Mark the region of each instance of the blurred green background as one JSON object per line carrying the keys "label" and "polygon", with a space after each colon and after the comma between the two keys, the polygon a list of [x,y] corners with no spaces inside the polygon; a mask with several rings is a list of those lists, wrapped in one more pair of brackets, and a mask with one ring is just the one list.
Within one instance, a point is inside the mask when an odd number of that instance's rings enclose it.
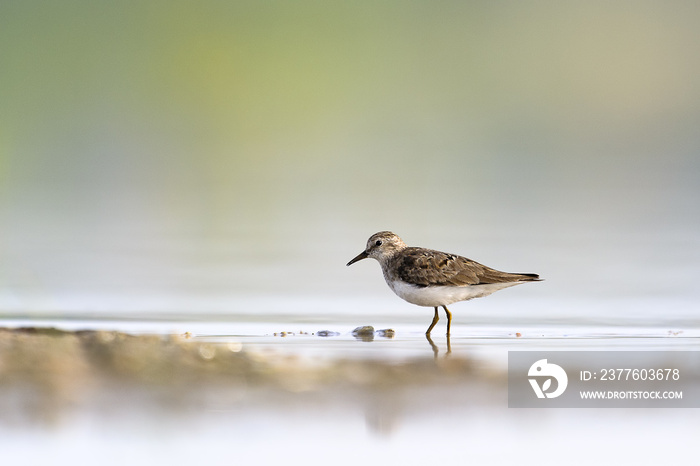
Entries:
{"label": "blurred green background", "polygon": [[359,289],[386,292],[377,273],[343,268],[375,230],[392,229],[409,243],[459,253],[507,271],[541,273],[562,297],[607,292],[621,296],[661,292],[698,298],[690,277],[699,270],[700,66],[700,3],[689,1],[542,2],[499,1],[379,1],[236,1],[0,2],[0,311],[123,309],[116,297],[129,294],[132,306],[142,309],[215,308],[214,300],[244,293],[327,293],[348,298]]}

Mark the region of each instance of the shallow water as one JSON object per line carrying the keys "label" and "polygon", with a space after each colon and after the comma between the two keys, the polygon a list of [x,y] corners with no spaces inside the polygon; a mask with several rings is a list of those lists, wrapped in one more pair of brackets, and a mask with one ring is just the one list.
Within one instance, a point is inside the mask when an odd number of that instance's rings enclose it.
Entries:
{"label": "shallow water", "polygon": [[[450,344],[437,326],[430,341],[424,336],[424,323],[398,323],[357,317],[354,324],[332,324],[299,318],[293,323],[283,321],[191,320],[106,319],[89,321],[78,315],[69,319],[3,320],[0,325],[11,327],[31,325],[69,330],[92,329],[117,330],[139,335],[176,335],[184,341],[242,353],[268,368],[264,372],[279,382],[252,381],[221,385],[208,383],[175,396],[143,386],[105,387],[80,398],[55,402],[48,418],[33,411],[26,394],[11,392],[15,403],[6,406],[0,425],[4,458],[16,464],[36,464],[70,456],[72,464],[87,464],[99,458],[101,464],[204,461],[211,464],[249,463],[348,464],[383,461],[412,464],[461,458],[482,462],[517,462],[523,464],[560,464],[557,458],[566,457],[568,464],[588,464],[603,455],[608,463],[657,464],[670,454],[683,461],[694,457],[694,440],[700,429],[694,410],[566,410],[507,409],[507,352],[513,350],[694,350],[700,348],[700,329],[687,327],[550,325],[521,324],[508,326],[454,323]],[[364,324],[396,329],[393,339],[375,335],[371,342],[352,335],[353,328]],[[548,458],[531,455],[533,445],[548,448]],[[351,375],[339,384],[331,381],[338,370]],[[334,336],[317,336],[320,330],[335,332]],[[573,459],[570,451],[581,448]]]}
{"label": "shallow water", "polygon": [[[626,242],[614,235],[586,257],[562,240],[568,234],[552,229],[548,243],[528,249],[487,237],[470,245],[500,263],[525,264],[524,271],[540,272],[546,281],[511,288],[485,298],[453,305],[452,335],[448,345],[443,316],[428,341],[424,335],[433,310],[410,305],[396,298],[384,284],[377,263],[365,261],[348,268],[343,265],[362,248],[366,234],[347,234],[315,251],[292,233],[288,251],[277,245],[278,257],[266,257],[259,236],[232,239],[251,248],[245,257],[227,255],[227,242],[176,242],[142,250],[139,255],[98,252],[74,264],[66,256],[55,264],[41,262],[41,251],[23,250],[41,281],[27,282],[0,297],[4,309],[0,327],[54,327],[67,330],[115,330],[138,335],[187,335],[190,342],[235,349],[260,364],[274,381],[191,388],[185,393],[162,394],[147,387],[126,387],[98,382],[103,390],[87,391],[85,397],[55,402],[16,392],[5,395],[10,402],[0,420],[4,457],[17,463],[39,464],[57,458],[84,465],[99,457],[102,464],[150,464],[160,462],[343,464],[386,462],[411,464],[462,459],[480,463],[557,464],[588,464],[592,462],[658,464],[672,456],[680,464],[693,464],[700,423],[691,409],[663,410],[519,410],[507,408],[506,356],[510,350],[700,350],[699,293],[689,277],[697,272],[697,238],[684,236],[682,241],[653,240],[652,258],[670,254],[675,260],[654,262],[655,278],[648,278],[647,254],[635,254],[647,246],[647,235],[633,235]],[[394,338],[375,336],[370,342],[353,337],[352,330],[363,325],[395,330]],[[452,362],[470,368],[451,378],[431,369]],[[461,241],[451,241],[440,249],[462,252]],[[339,335],[320,337],[321,330]],[[66,266],[63,276],[55,267]]]}

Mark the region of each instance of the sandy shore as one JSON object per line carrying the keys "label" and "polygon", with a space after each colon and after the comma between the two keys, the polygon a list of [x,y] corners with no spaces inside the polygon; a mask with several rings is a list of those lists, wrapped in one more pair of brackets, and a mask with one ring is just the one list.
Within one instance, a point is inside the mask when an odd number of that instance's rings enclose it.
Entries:
{"label": "sandy shore", "polygon": [[491,371],[475,370],[475,362],[461,356],[417,357],[399,362],[357,358],[334,358],[315,361],[290,355],[249,350],[240,342],[203,342],[186,335],[136,335],[107,331],[64,331],[51,328],[1,328],[0,336],[0,401],[6,419],[10,416],[16,420],[55,420],[72,411],[86,409],[188,410],[201,408],[226,409],[240,405],[289,406],[313,399],[314,403],[325,400],[328,406],[358,401],[364,406],[392,406],[397,409],[405,402],[415,407],[434,398],[436,391],[449,391],[457,401],[479,390],[479,399],[486,401],[499,386],[504,388],[506,375]]}

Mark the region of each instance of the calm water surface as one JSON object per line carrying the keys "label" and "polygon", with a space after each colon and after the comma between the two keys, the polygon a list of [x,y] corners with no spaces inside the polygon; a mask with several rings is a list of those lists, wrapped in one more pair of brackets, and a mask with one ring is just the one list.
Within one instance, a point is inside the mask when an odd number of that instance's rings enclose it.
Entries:
{"label": "calm water surface", "polygon": [[[524,464],[558,464],[557,457],[566,457],[569,464],[588,464],[602,455],[614,462],[657,465],[671,450],[681,465],[694,457],[694,441],[700,430],[695,410],[508,410],[505,373],[508,351],[531,349],[572,350],[687,350],[700,348],[700,328],[689,326],[577,325],[562,322],[548,325],[518,324],[468,324],[463,314],[455,321],[449,347],[440,327],[433,335],[433,345],[422,335],[431,312],[424,312],[419,317],[393,322],[387,317],[341,315],[339,324],[307,315],[281,320],[232,317],[225,319],[119,319],[86,320],[84,316],[59,319],[26,320],[12,319],[1,322],[6,326],[53,326],[65,329],[109,329],[141,334],[191,333],[191,339],[219,345],[239,344],[241,349],[269,360],[289,361],[296,367],[319,367],[350,358],[368,364],[375,360],[399,366],[424,361],[470,360],[481,375],[474,380],[436,386],[426,381],[401,388],[345,391],[341,387],[306,393],[303,387],[281,392],[260,392],[240,398],[227,391],[202,394],[203,399],[176,409],[161,409],[130,392],[115,406],[106,406],[94,400],[63,408],[61,415],[50,422],[21,418],[21,404],[0,423],[4,457],[14,464],[39,464],[60,458],[73,464],[90,464],[99,459],[100,464],[150,464],[165,461],[181,465],[189,462],[266,464],[282,461],[291,464],[351,464],[381,461],[413,464],[462,458],[480,462],[518,462]],[[376,337],[371,341],[363,341],[350,334],[355,326],[366,325],[397,330],[393,338]],[[551,458],[528,457],[533,445],[549,445]],[[320,330],[331,330],[339,335],[325,337],[314,335]],[[570,453],[584,444],[588,446],[573,458]],[[652,443],[640,450],[640,443]],[[470,304],[454,307],[461,310]]]}
{"label": "calm water surface", "polygon": [[[185,236],[161,243],[155,235],[84,237],[72,230],[68,250],[35,248],[32,239],[16,240],[10,256],[24,267],[0,298],[3,308],[1,326],[50,326],[68,330],[117,330],[135,334],[182,335],[189,331],[192,341],[235,346],[251,355],[303,371],[354,360],[370,368],[378,361],[396,367],[468,360],[479,377],[431,385],[429,380],[386,388],[352,388],[325,386],[313,391],[298,381],[280,392],[250,385],[242,396],[238,391],[203,391],[200,400],[167,410],[137,392],[114,398],[115,387],[105,387],[106,399],[92,398],[61,407],[50,422],[32,416],[20,393],[0,421],[3,457],[14,464],[40,464],[60,458],[73,464],[124,464],[205,462],[211,464],[287,462],[293,464],[354,464],[368,460],[417,464],[461,458],[477,463],[560,464],[557,458],[566,457],[569,464],[588,464],[605,458],[608,463],[660,464],[672,456],[680,464],[693,462],[700,423],[693,410],[508,410],[505,370],[508,351],[528,349],[575,350],[700,350],[699,293],[692,279],[698,272],[698,239],[690,233],[695,221],[675,231],[620,229],[591,237],[553,226],[544,239],[531,232],[515,243],[506,236],[481,237],[462,224],[438,240],[405,237],[411,243],[460,253],[505,270],[540,273],[546,281],[506,289],[487,298],[451,305],[454,317],[449,345],[444,336],[444,317],[433,332],[432,345],[423,334],[432,317],[432,309],[409,305],[391,294],[376,263],[367,260],[348,268],[343,265],[361,249],[372,230],[351,228],[341,234],[331,226],[280,232],[263,237],[257,234],[214,238],[201,242]],[[394,338],[356,339],[350,332],[363,325],[396,330]],[[337,332],[337,336],[319,337],[318,331]]]}
{"label": "calm water surface", "polygon": [[[343,265],[361,249],[370,231],[351,231],[310,242],[308,232],[287,231],[263,241],[256,235],[198,243],[183,239],[157,245],[153,237],[129,253],[137,242],[132,237],[100,245],[83,238],[91,253],[80,255],[77,248],[47,256],[23,243],[12,253],[31,266],[29,275],[15,277],[16,288],[5,288],[1,326],[48,326],[68,330],[117,330],[134,334],[189,335],[193,341],[234,346],[257,357],[298,368],[328,367],[350,359],[370,366],[378,361],[397,367],[436,361],[467,360],[478,370],[476,380],[439,384],[421,383],[384,389],[345,390],[337,386],[307,393],[302,383],[282,392],[248,387],[244,398],[229,392],[203,392],[201,400],[173,410],[155,406],[137,393],[103,402],[98,399],[61,407],[59,416],[48,422],[24,414],[22,395],[0,422],[4,458],[17,464],[40,464],[59,457],[72,463],[133,464],[204,462],[211,464],[288,462],[294,464],[353,464],[366,460],[416,464],[460,458],[483,463],[494,460],[532,464],[560,464],[556,458],[565,457],[569,464],[587,464],[605,458],[611,463],[657,464],[670,456],[690,465],[700,424],[693,410],[508,410],[505,373],[508,351],[530,349],[573,350],[700,350],[699,294],[688,275],[698,271],[696,240],[685,228],[658,238],[651,233],[610,234],[586,255],[574,247],[577,240],[592,241],[555,228],[545,240],[529,236],[524,246],[501,238],[443,238],[444,246],[426,241],[407,241],[463,254],[505,270],[541,273],[545,281],[504,290],[485,299],[453,304],[453,333],[448,346],[442,318],[429,342],[423,334],[433,310],[410,305],[396,298],[384,284],[378,264],[367,260],[348,269]],[[370,342],[353,337],[352,329],[364,325],[396,330],[393,339],[377,336]],[[336,336],[318,337],[318,331],[336,332]],[[547,457],[532,453],[547,448]]]}

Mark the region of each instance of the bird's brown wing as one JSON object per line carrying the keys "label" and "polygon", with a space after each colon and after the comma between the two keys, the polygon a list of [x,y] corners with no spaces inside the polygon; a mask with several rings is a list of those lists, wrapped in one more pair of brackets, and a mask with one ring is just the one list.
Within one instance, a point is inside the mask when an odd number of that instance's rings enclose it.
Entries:
{"label": "bird's brown wing", "polygon": [[396,270],[400,279],[406,282],[419,286],[462,286],[497,283],[501,283],[538,280],[538,274],[516,274],[503,272],[490,268],[479,263],[463,257],[438,251],[419,248],[405,248],[396,259]]}

